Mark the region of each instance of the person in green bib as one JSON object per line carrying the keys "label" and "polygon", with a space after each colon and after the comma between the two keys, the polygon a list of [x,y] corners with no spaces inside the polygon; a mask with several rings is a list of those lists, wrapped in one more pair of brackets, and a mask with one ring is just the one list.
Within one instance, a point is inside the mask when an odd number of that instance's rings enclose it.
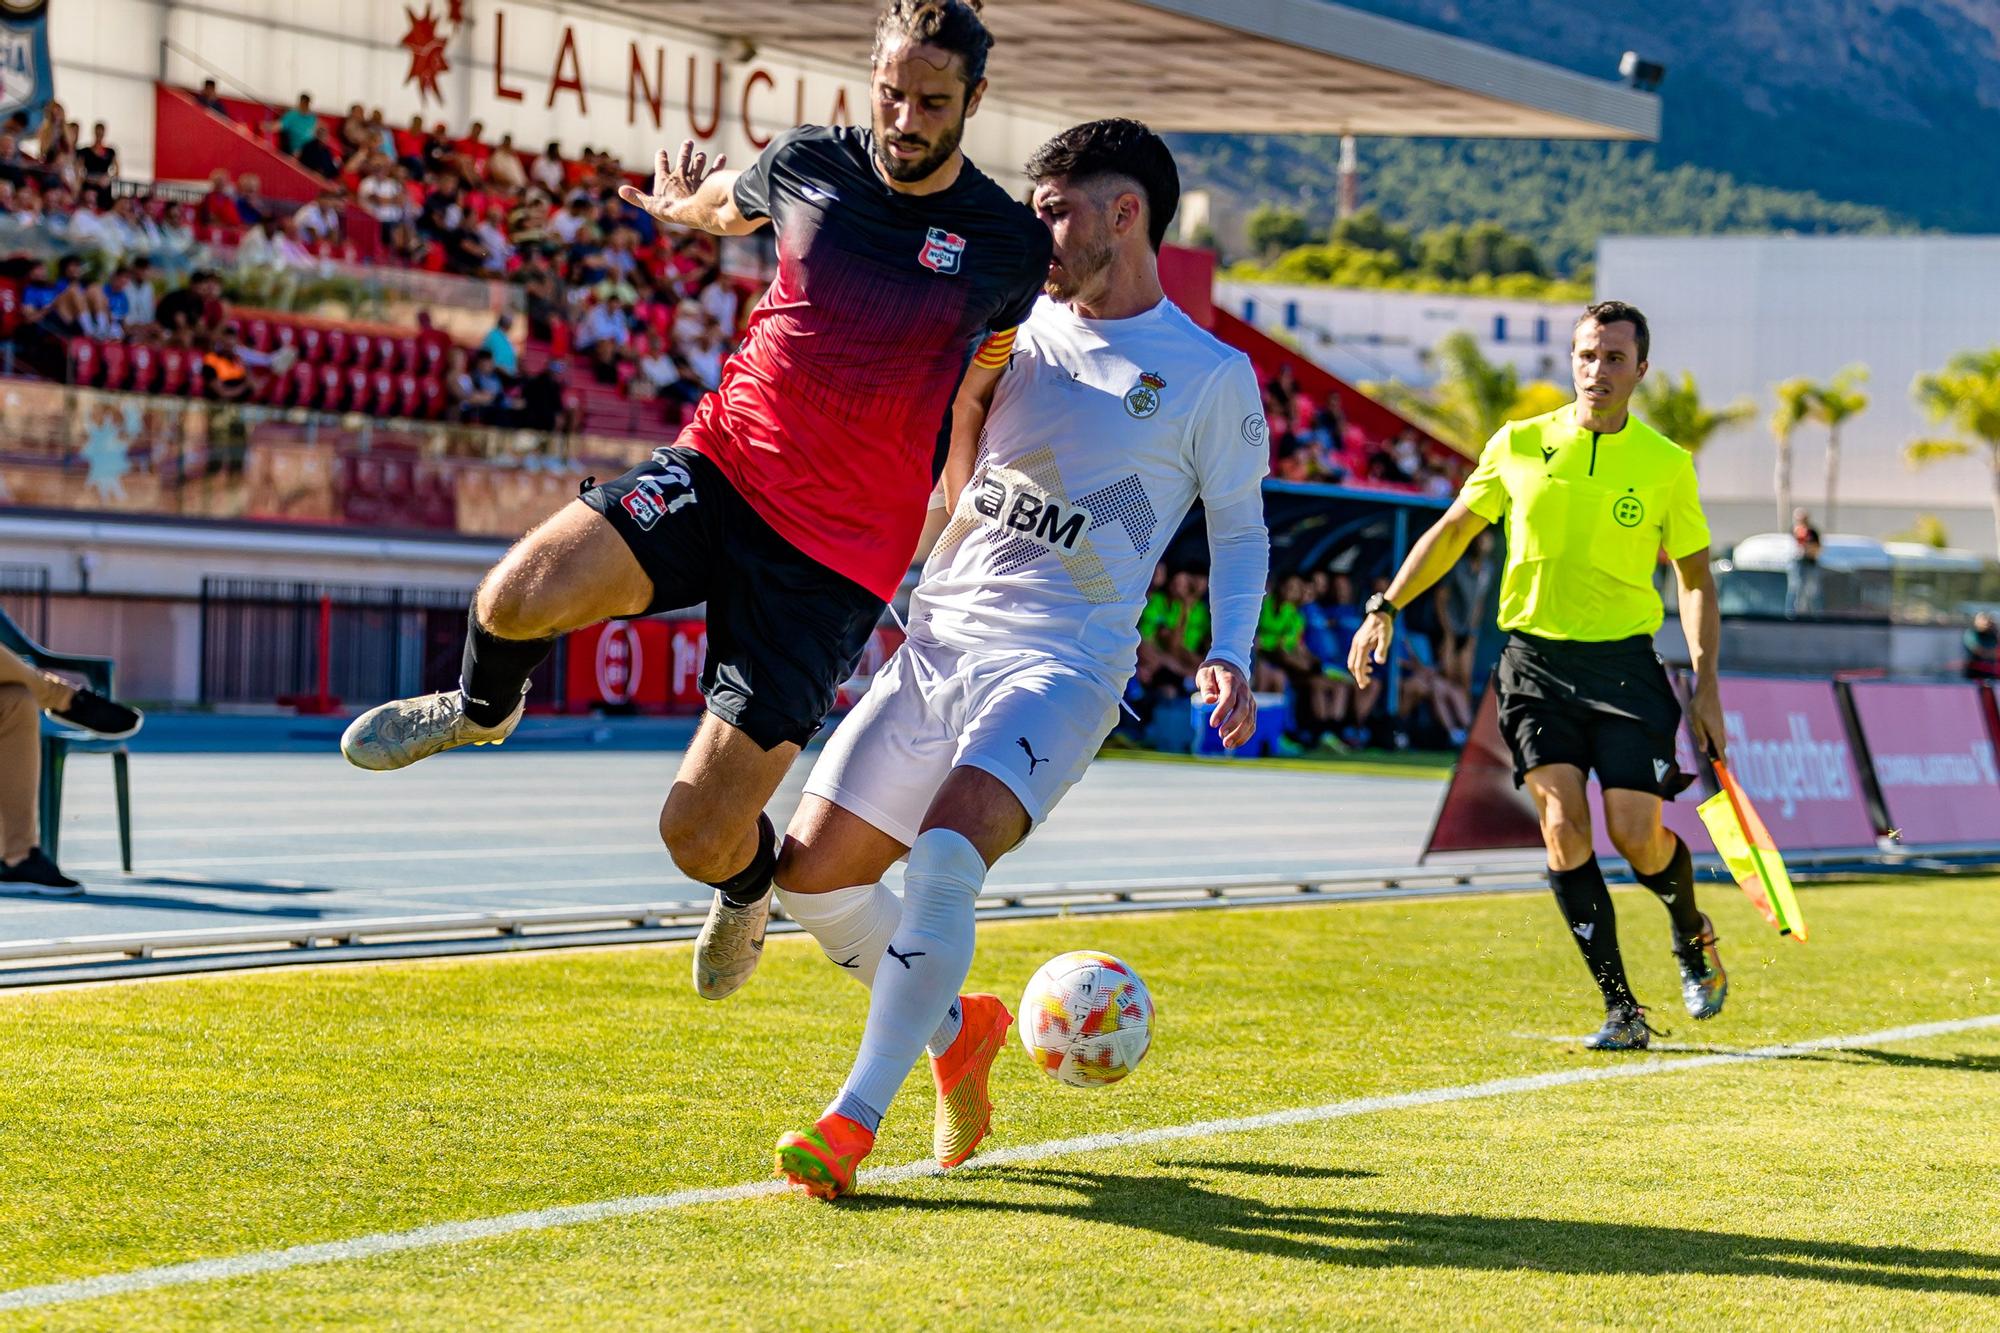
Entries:
{"label": "person in green bib", "polygon": [[1669,911],[1685,1009],[1697,1021],[1719,1014],[1728,990],[1711,921],[1695,907],[1692,861],[1684,842],[1662,826],[1661,807],[1693,781],[1677,764],[1675,741],[1682,710],[1651,642],[1665,615],[1652,579],[1662,549],[1677,570],[1680,616],[1696,681],[1688,718],[1696,745],[1720,758],[1726,740],[1716,681],[1720,618],[1709,558],[1709,538],[1691,455],[1629,413],[1629,400],[1648,369],[1650,334],[1642,312],[1613,300],[1589,307],[1572,334],[1573,404],[1499,429],[1447,513],[1417,541],[1386,591],[1371,599],[1350,650],[1350,670],[1363,686],[1392,646],[1396,613],[1446,575],[1481,530],[1504,522],[1507,551],[1501,582],[1499,625],[1510,633],[1495,674],[1500,726],[1512,752],[1517,785],[1526,785],[1539,812],[1551,887],[1605,1002],[1606,1022],[1583,1044],[1596,1050],[1644,1049],[1652,1031],[1625,975],[1610,895],[1594,852],[1585,781],[1599,778],[1610,841]]}

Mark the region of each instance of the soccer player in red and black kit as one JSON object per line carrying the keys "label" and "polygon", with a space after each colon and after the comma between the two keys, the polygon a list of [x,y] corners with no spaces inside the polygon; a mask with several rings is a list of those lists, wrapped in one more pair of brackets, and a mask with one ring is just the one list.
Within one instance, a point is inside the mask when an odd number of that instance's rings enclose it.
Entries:
{"label": "soccer player in red and black kit", "polygon": [[872,129],[801,127],[776,138],[750,170],[730,172],[684,143],[676,159],[661,151],[651,195],[626,186],[620,193],[662,222],[731,236],[774,225],[780,270],[721,379],[676,443],[616,480],[588,491],[514,545],[475,594],[459,689],[383,705],[356,719],[342,739],[343,754],[364,769],[397,769],[447,748],[504,741],[520,720],[528,678],[564,632],[605,620],[707,603],[708,656],[701,681],[707,709],[660,815],[660,834],[679,869],[718,890],[694,958],[695,987],[711,999],[729,995],[752,973],[762,944],[777,843],[763,806],[829,711],[911,561],[950,438],[950,406],[966,373],[997,374],[1049,271],[1049,232],[961,154],[963,127],[982,99],[991,42],[975,0],[889,0],[877,19],[871,74]]}

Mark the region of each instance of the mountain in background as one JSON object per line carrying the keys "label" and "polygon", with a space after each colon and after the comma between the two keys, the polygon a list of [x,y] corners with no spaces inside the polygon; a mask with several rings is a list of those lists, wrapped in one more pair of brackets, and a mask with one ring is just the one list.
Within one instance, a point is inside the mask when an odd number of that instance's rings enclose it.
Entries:
{"label": "mountain in background", "polygon": [[[1684,0],[1670,5],[1591,7],[1564,0],[1345,0],[1349,5],[1598,77],[1611,79],[1625,49],[1664,65],[1662,137],[1657,146],[1478,140],[1362,140],[1362,201],[1419,230],[1453,221],[1493,219],[1536,240],[1555,267],[1571,270],[1603,232],[2000,230],[2000,0]],[[1317,217],[1331,217],[1335,142],[1307,137],[1177,135],[1191,184],[1214,186],[1248,205],[1263,200],[1303,204]]]}

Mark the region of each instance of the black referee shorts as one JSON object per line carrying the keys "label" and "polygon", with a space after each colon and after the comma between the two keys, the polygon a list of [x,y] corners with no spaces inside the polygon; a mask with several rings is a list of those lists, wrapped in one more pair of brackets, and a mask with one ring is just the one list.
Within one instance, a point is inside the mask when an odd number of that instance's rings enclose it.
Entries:
{"label": "black referee shorts", "polygon": [[1495,673],[1499,724],[1513,757],[1517,788],[1533,768],[1563,763],[1597,775],[1601,787],[1642,791],[1671,800],[1694,780],[1678,768],[1676,742],[1682,709],[1648,636],[1598,643],[1548,640],[1516,631],[1503,650]]}
{"label": "black referee shorts", "polygon": [[707,655],[700,683],[708,711],[743,731],[764,750],[788,741],[803,746],[817,733],[870,641],[885,605],[879,597],[800,552],[765,523],[712,461],[692,449],[665,445],[651,459],[609,483],[591,488],[581,498],[616,528],[653,583],[655,597],[646,614],[706,604]]}

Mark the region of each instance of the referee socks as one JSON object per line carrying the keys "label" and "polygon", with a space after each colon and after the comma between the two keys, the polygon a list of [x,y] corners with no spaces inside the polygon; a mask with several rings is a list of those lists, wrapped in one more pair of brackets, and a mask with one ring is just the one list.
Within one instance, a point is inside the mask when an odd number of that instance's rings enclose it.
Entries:
{"label": "referee socks", "polygon": [[1637,1002],[1629,986],[1618,945],[1613,904],[1600,866],[1594,855],[1580,865],[1568,870],[1548,869],[1549,882],[1585,962],[1602,993],[1607,1009],[1637,1007]]}

